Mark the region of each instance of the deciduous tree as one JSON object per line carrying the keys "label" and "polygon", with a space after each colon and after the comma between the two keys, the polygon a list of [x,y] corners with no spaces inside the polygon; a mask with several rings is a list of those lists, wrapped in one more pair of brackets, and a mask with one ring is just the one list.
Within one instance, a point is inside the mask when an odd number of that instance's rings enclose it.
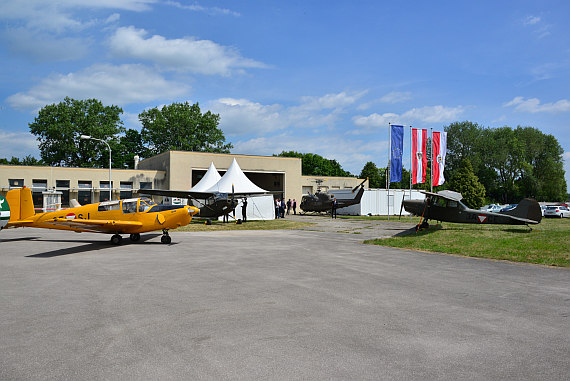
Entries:
{"label": "deciduous tree", "polygon": [[469,159],[464,159],[458,169],[454,172],[452,177],[449,181],[452,189],[462,194],[463,198],[462,202],[464,202],[469,207],[477,209],[484,205],[485,199],[485,188],[479,181],[473,170],[472,166]]}
{"label": "deciduous tree", "polygon": [[350,172],[343,170],[340,164],[335,160],[327,159],[317,154],[309,153],[300,153],[293,151],[286,152],[285,151],[273,156],[288,157],[297,157],[302,159],[302,175],[311,176],[338,176],[342,177],[347,176],[353,176]]}
{"label": "deciduous tree", "polygon": [[104,143],[88,140],[80,141],[80,135],[87,135],[110,142],[117,141],[120,133],[124,130],[120,117],[122,110],[119,106],[105,106],[97,99],[77,100],[66,97],[62,102],[45,106],[41,109],[33,122],[29,124],[30,132],[38,137],[41,158],[47,165],[84,167],[103,166],[108,165],[108,152]]}
{"label": "deciduous tree", "polygon": [[180,150],[205,152],[228,153],[232,147],[231,143],[225,144],[225,137],[223,131],[218,128],[220,118],[218,114],[214,114],[209,111],[202,113],[198,103],[191,105],[187,102],[163,106],[160,110],[156,107],[145,111],[138,115],[143,127],[141,133],[143,142],[152,156],[170,150]]}

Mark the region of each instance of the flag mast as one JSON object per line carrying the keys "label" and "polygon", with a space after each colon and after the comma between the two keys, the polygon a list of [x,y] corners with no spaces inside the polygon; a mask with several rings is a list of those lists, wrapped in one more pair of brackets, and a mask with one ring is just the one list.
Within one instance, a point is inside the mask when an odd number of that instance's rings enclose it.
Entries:
{"label": "flag mast", "polygon": [[[390,179],[391,173],[391,159],[389,159],[388,163],[387,172],[387,179],[388,183],[387,190],[387,208],[388,222],[390,217],[389,204],[390,182],[391,178]],[[389,158],[391,158],[392,153],[391,140],[391,123],[389,123]]]}
{"label": "flag mast", "polygon": [[411,201],[412,187],[412,172],[413,164],[412,166],[413,161],[412,142],[412,125],[410,125],[410,189],[410,199]]}
{"label": "flag mast", "polygon": [[431,191],[433,194],[433,184],[434,166],[433,160],[434,156],[434,152],[433,147],[434,147],[433,134],[433,128],[430,128],[431,136],[431,141],[432,145],[431,150],[431,168],[430,179]]}
{"label": "flag mast", "polygon": [[[414,158],[412,156],[412,125],[410,125],[410,201],[412,198],[412,160],[414,160]],[[412,219],[412,215],[410,213],[410,219]],[[400,206],[400,208],[400,213],[402,210]],[[401,212],[400,215],[401,217]]]}

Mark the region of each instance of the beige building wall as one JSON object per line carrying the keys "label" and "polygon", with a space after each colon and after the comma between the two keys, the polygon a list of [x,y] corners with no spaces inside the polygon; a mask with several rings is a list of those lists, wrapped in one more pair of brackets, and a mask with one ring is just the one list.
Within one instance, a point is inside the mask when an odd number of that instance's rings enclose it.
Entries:
{"label": "beige building wall", "polygon": [[[296,199],[299,204],[304,193],[315,192],[319,185],[317,181],[322,180],[320,187],[321,191],[352,188],[358,185],[363,180],[351,177],[301,176],[302,163],[300,158],[209,153],[199,152],[169,151],[141,161],[136,170],[112,169],[113,199],[119,199],[121,186],[130,183],[135,197],[142,184],[147,186],[151,183],[153,189],[187,190],[191,188],[193,179],[195,184],[213,162],[218,171],[225,173],[235,158],[243,171],[259,186],[287,199]],[[58,180],[69,180],[69,198],[77,198],[80,190],[85,191],[85,183],[90,181],[91,187],[92,202],[99,202],[101,193],[106,194],[109,190],[101,184],[108,184],[108,169],[31,166],[22,166],[0,165],[0,192],[4,194],[9,190],[11,180],[23,180],[23,184],[31,189],[38,180],[45,181],[46,189],[56,189]]]}
{"label": "beige building wall", "polygon": [[242,171],[251,176],[258,174],[259,181],[254,181],[260,187],[273,191],[277,189],[282,190],[286,199],[290,198],[300,200],[302,195],[301,174],[301,159],[297,158],[228,154],[223,154],[199,152],[169,151],[140,162],[138,168],[145,169],[162,170],[166,172],[167,183],[164,189],[181,190],[189,190],[192,186],[193,171],[205,172],[212,162],[218,171],[225,173],[235,158]]}
{"label": "beige building wall", "polygon": [[[39,190],[33,184],[45,184],[45,188],[49,190],[64,190],[57,187],[59,181],[69,181],[69,198],[77,198],[79,190],[91,189],[92,202],[99,202],[100,192],[108,193],[108,189],[109,173],[109,169],[31,166],[0,165],[0,191],[4,196],[7,191],[18,186],[9,186],[16,180],[23,180],[23,185],[33,190]],[[153,188],[162,188],[165,182],[165,171],[143,170],[112,169],[111,173],[112,189],[113,198],[119,198],[121,188],[126,191],[130,185],[133,193],[137,193],[142,184],[149,185]],[[89,189],[85,187],[88,182],[92,185]]]}

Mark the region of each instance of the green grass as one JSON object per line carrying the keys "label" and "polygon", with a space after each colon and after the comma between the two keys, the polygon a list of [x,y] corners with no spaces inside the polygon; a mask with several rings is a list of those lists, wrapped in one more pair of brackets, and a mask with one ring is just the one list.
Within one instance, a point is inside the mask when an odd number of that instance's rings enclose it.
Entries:
{"label": "green grass", "polygon": [[246,223],[238,224],[233,221],[226,223],[218,221],[212,221],[212,225],[206,225],[204,220],[197,219],[193,219],[189,225],[177,229],[177,231],[212,231],[235,230],[265,230],[288,229],[295,229],[311,225],[313,223],[298,221],[293,221],[284,219],[258,220],[247,221]]}
{"label": "green grass", "polygon": [[527,226],[458,224],[450,223],[443,223],[439,225],[432,225],[429,229],[403,236],[365,241],[364,243],[432,252],[437,252],[485,258],[563,267],[570,267],[570,218],[565,219],[543,219],[539,225],[534,225],[531,232]]}

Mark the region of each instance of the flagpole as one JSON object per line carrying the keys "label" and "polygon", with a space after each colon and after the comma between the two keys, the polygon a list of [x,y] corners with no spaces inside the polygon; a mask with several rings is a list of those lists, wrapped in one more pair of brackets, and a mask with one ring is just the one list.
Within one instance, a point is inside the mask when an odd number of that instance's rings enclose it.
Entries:
{"label": "flagpole", "polygon": [[434,153],[433,146],[434,148],[433,133],[433,128],[430,128],[431,136],[431,141],[432,145],[431,150],[431,169],[430,180],[431,192],[433,192],[433,184],[434,166],[433,160],[434,158]]}
{"label": "flagpole", "polygon": [[[412,167],[413,169],[412,160],[414,160],[414,158],[412,156],[412,127],[410,124],[410,201],[412,198]],[[412,219],[412,215],[410,213],[410,219]]]}
{"label": "flagpole", "polygon": [[387,179],[388,183],[387,192],[387,206],[388,222],[390,217],[389,208],[389,196],[390,190],[391,162],[391,157],[392,153],[391,148],[391,123],[389,123],[389,158],[390,158],[388,162],[388,174]]}

